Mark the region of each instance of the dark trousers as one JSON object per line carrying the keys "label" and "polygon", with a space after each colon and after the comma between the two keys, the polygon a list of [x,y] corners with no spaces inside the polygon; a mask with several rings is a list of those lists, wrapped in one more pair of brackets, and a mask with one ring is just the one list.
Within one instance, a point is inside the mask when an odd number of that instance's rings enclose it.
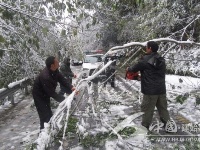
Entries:
{"label": "dark trousers", "polygon": [[[107,82],[110,82],[111,85],[111,87],[115,87],[115,74],[113,74],[114,72],[111,73],[110,74],[106,74],[107,78],[106,80],[108,79],[109,80],[104,83],[104,87],[106,86]],[[109,79],[108,79],[109,78]]]}
{"label": "dark trousers", "polygon": [[167,109],[167,105],[166,94],[161,94],[163,95],[143,95],[143,100],[141,106],[141,111],[145,113],[143,114],[142,119],[142,125],[148,128],[149,128],[150,124],[151,124],[154,112],[155,107],[157,108],[160,118],[161,122],[162,121],[165,125],[169,119],[170,119],[168,110]]}
{"label": "dark trousers", "polygon": [[50,98],[40,98],[36,96],[33,95],[35,105],[39,116],[40,122],[40,129],[43,129],[44,127],[44,123],[48,123],[49,122],[51,117],[52,117],[52,113],[50,105]]}
{"label": "dark trousers", "polygon": [[[68,88],[67,88],[64,86],[60,84],[60,89],[59,94],[64,95],[66,93],[67,94],[71,94],[72,92],[72,90]],[[72,83],[72,78],[66,78],[71,85]]]}

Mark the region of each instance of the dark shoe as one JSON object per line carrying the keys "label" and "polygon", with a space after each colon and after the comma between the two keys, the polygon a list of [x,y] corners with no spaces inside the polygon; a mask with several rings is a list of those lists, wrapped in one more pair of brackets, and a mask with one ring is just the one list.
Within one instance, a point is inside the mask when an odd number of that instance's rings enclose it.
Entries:
{"label": "dark shoe", "polygon": [[111,82],[111,87],[113,87],[114,89],[115,85],[114,82]]}
{"label": "dark shoe", "polygon": [[148,130],[149,130],[149,126],[142,124],[141,125],[147,129]]}
{"label": "dark shoe", "polygon": [[164,124],[163,127],[165,129],[167,122],[162,118],[160,118],[161,122]]}

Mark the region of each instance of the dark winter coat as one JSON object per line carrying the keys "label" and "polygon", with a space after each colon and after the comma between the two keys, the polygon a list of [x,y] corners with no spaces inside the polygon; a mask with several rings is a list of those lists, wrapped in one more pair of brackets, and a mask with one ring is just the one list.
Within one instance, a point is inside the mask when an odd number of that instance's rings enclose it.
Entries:
{"label": "dark winter coat", "polygon": [[153,52],[153,53],[144,56],[137,64],[133,66],[128,68],[128,71],[136,72],[140,71],[141,75],[141,92],[146,95],[153,95],[166,94],[165,77],[165,72],[166,68],[165,61],[163,57],[160,57],[158,53]]}
{"label": "dark winter coat", "polygon": [[61,63],[60,71],[62,75],[66,78],[67,78],[68,82],[72,83],[72,78],[74,77],[74,73],[72,71],[70,67],[70,59],[66,58],[65,58],[62,64]]}
{"label": "dark winter coat", "polygon": [[[116,70],[116,61],[115,61],[111,63],[106,70],[106,74],[108,77],[112,75]],[[104,64],[108,64],[107,63],[109,60],[110,59],[106,57],[104,63]],[[110,60],[112,60],[112,61],[116,59],[113,57],[111,57]]]}
{"label": "dark winter coat", "polygon": [[65,86],[70,89],[73,87],[61,74],[59,71],[60,70],[52,71],[46,68],[44,68],[37,77],[34,82],[33,89],[32,93],[34,101],[37,111],[39,115],[40,121],[40,129],[43,129],[44,127],[44,123],[47,122],[45,123],[49,122],[50,118],[52,117],[52,113],[50,105],[50,97],[54,98],[56,101],[60,102],[64,100],[64,96],[56,93],[57,82],[58,82],[64,86]]}
{"label": "dark winter coat", "polygon": [[39,75],[34,82],[33,91],[33,95],[35,95],[41,99],[43,101],[49,101],[50,96],[51,97],[55,99],[56,101],[60,102],[65,99],[64,98],[63,96],[56,93],[55,91],[57,86],[57,82],[58,82],[62,85],[66,87],[71,89],[72,87],[72,86],[62,75],[58,70],[54,71],[54,72],[45,68]]}

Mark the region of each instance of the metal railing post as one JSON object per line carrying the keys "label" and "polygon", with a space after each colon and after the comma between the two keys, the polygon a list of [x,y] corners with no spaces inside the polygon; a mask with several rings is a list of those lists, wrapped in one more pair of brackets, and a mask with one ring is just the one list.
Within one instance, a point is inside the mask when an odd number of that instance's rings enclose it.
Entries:
{"label": "metal railing post", "polygon": [[8,96],[8,100],[12,102],[11,103],[13,106],[15,103],[14,102],[14,98],[13,94],[12,94]]}

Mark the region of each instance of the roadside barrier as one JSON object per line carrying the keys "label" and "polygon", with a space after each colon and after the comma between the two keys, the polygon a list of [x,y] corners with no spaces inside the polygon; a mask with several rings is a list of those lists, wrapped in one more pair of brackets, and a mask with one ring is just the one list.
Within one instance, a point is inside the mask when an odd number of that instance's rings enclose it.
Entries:
{"label": "roadside barrier", "polygon": [[9,88],[5,88],[1,90],[0,91],[0,102],[3,103],[3,100],[7,97],[8,97],[8,101],[11,101],[11,104],[15,105],[13,104],[15,104],[14,100],[14,96],[15,92],[21,89],[24,89],[25,94],[27,95],[28,93],[28,85],[30,85],[31,81],[31,79],[23,79],[14,83],[9,84],[8,87]]}

